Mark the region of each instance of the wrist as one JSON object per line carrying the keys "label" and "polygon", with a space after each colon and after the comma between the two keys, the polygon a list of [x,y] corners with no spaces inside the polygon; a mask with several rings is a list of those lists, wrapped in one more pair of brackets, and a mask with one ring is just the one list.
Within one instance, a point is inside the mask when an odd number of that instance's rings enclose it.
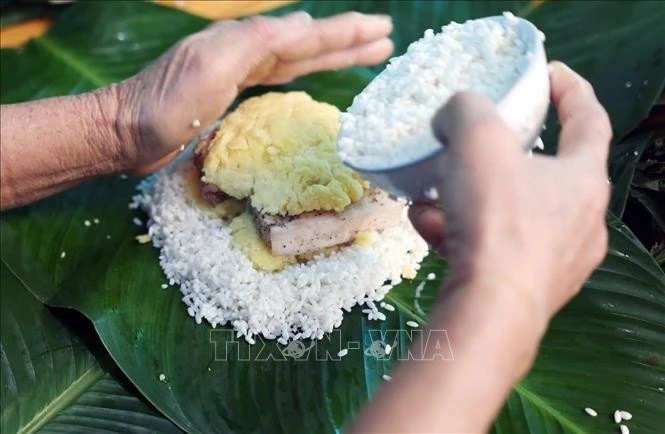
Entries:
{"label": "wrist", "polygon": [[87,113],[91,117],[89,125],[95,130],[88,135],[89,139],[88,144],[98,156],[99,160],[105,162],[97,176],[125,170],[131,167],[132,154],[131,150],[132,138],[131,123],[122,103],[119,87],[116,83],[110,85],[81,96],[89,100]]}
{"label": "wrist", "polygon": [[443,289],[444,296],[440,300],[433,314],[433,327],[452,328],[452,340],[458,341],[452,344],[456,361],[458,356],[471,359],[486,360],[487,369],[496,371],[497,376],[505,378],[511,385],[525,375],[536,357],[540,341],[546,330],[548,318],[542,315],[532,298],[523,296],[527,292],[521,288],[518,280],[499,275],[469,273],[459,274],[453,270]]}

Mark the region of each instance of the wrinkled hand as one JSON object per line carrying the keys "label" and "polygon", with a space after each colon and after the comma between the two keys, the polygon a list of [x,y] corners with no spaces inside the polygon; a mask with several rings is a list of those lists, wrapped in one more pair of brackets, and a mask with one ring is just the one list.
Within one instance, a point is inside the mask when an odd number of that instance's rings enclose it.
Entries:
{"label": "wrinkled hand", "polygon": [[184,39],[137,75],[120,84],[117,88],[119,103],[119,127],[126,146],[122,151],[128,162],[127,168],[134,173],[145,173],[158,169],[176,155],[180,146],[190,140],[208,124],[223,114],[242,89],[259,84],[280,84],[314,71],[345,68],[354,65],[372,65],[385,60],[394,48],[388,36],[393,26],[388,16],[366,15],[353,12],[314,21],[306,12],[296,12],[280,18],[258,16],[242,21],[219,21]]}
{"label": "wrinkled hand", "polygon": [[590,84],[562,63],[554,62],[551,69],[551,97],[562,125],[557,156],[527,155],[521,151],[521,145],[500,119],[491,100],[468,92],[456,95],[433,119],[434,134],[448,146],[444,170],[445,189],[442,193],[445,217],[436,209],[422,205],[412,207],[410,214],[416,228],[427,241],[450,260],[453,279],[480,279],[490,288],[508,289],[504,297],[516,296],[517,305],[535,311],[538,326],[545,326],[550,317],[579,290],[584,281],[605,255],[608,239],[604,218],[609,199],[606,163],[611,132],[608,116],[597,100]]}

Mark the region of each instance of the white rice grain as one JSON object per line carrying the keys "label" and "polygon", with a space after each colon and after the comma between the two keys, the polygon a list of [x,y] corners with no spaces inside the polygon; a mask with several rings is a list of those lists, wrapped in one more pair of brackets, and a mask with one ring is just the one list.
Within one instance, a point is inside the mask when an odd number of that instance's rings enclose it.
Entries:
{"label": "white rice grain", "polygon": [[618,424],[622,421],[622,418],[620,410],[615,410],[614,415],[613,413],[613,418],[615,423]]}
{"label": "white rice grain", "polygon": [[630,434],[630,430],[629,427],[623,424],[621,424],[619,428],[620,428],[620,433],[623,434]]}
{"label": "white rice grain", "polygon": [[506,20],[470,20],[462,24],[451,23],[441,28],[441,32],[436,34],[431,29],[426,31],[421,39],[412,43],[402,56],[392,58],[386,68],[356,97],[346,112],[341,114],[338,152],[342,160],[358,168],[377,169],[392,167],[424,157],[441,147],[431,131],[430,121],[436,110],[457,91],[468,90],[484,94],[497,101],[506,94],[529,64],[530,58],[525,37],[518,29],[518,20],[509,14]]}
{"label": "white rice grain", "polygon": [[430,273],[426,276],[427,280],[434,280],[436,277],[435,273]]}
{"label": "white rice grain", "polygon": [[592,408],[588,407],[584,409],[585,413],[593,417],[595,417],[597,416],[597,412]]}
{"label": "white rice grain", "polygon": [[254,269],[251,262],[234,246],[228,223],[191,203],[187,198],[187,182],[183,172],[191,165],[185,153],[180,161],[140,184],[138,194],[131,205],[149,213],[148,229],[153,245],[161,249],[159,259],[168,283],[179,286],[189,315],[198,323],[204,320],[215,325],[230,324],[247,342],[254,343],[253,336],[260,335],[284,344],[293,339],[319,339],[342,323],[343,313],[358,304],[365,305],[364,313],[380,319],[386,316],[378,310],[379,302],[394,285],[402,280],[401,272],[403,268],[415,269],[427,253],[427,244],[418,236],[405,215],[400,226],[385,230],[376,242],[366,246],[352,245],[327,256],[320,255],[307,262],[291,265],[278,272],[268,272]]}
{"label": "white rice grain", "polygon": [[198,119],[194,119],[191,125],[194,128],[199,128],[201,125],[200,120]]}
{"label": "white rice grain", "polygon": [[60,255],[60,258],[63,259],[65,258],[66,254],[65,250],[64,252],[63,250]]}
{"label": "white rice grain", "polygon": [[387,374],[383,374],[382,376],[383,380],[387,381],[391,381],[392,379],[392,377],[391,376]]}
{"label": "white rice grain", "polygon": [[425,191],[424,194],[426,198],[434,201],[435,200],[439,199],[439,193],[437,188],[435,187],[431,187]]}
{"label": "white rice grain", "polygon": [[410,327],[415,328],[419,327],[419,324],[417,322],[410,320],[408,321],[406,321],[406,325]]}
{"label": "white rice grain", "polygon": [[392,311],[391,312],[395,311],[395,307],[392,305],[387,303],[385,304],[384,304],[383,308],[388,311]]}
{"label": "white rice grain", "polygon": [[632,415],[631,413],[627,411],[622,410],[621,409],[620,414],[622,418],[622,419],[628,421],[632,419]]}
{"label": "white rice grain", "polygon": [[84,222],[84,226],[89,227],[91,226],[91,222],[89,220],[85,220]]}
{"label": "white rice grain", "polygon": [[337,356],[341,358],[347,355],[348,353],[348,349],[341,349],[337,354]]}
{"label": "white rice grain", "polygon": [[392,348],[390,344],[386,344],[384,349],[384,353],[387,355],[391,354]]}

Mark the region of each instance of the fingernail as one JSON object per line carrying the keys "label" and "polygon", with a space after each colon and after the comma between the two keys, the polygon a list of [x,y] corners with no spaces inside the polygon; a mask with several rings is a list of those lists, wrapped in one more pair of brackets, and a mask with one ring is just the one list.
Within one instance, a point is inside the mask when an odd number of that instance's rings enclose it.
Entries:
{"label": "fingernail", "polygon": [[384,20],[392,24],[393,20],[392,16],[387,14],[375,14],[374,16]]}
{"label": "fingernail", "polygon": [[548,67],[550,74],[554,72],[556,70],[568,71],[572,71],[570,67],[564,63],[556,60],[554,61],[549,62]]}

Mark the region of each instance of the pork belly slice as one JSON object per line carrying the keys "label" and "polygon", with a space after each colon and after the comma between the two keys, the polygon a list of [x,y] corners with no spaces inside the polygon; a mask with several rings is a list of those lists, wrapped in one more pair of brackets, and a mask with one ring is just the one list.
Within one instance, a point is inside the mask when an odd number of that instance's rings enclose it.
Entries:
{"label": "pork belly slice", "polygon": [[252,208],[252,213],[259,232],[263,240],[271,249],[273,254],[280,255],[298,255],[321,250],[325,248],[347,243],[355,238],[357,233],[365,231],[378,231],[396,226],[400,223],[405,203],[391,199],[387,194],[377,189],[367,191],[361,200],[349,206],[339,213],[326,211],[318,211],[305,213],[297,216],[280,216],[263,214]]}

